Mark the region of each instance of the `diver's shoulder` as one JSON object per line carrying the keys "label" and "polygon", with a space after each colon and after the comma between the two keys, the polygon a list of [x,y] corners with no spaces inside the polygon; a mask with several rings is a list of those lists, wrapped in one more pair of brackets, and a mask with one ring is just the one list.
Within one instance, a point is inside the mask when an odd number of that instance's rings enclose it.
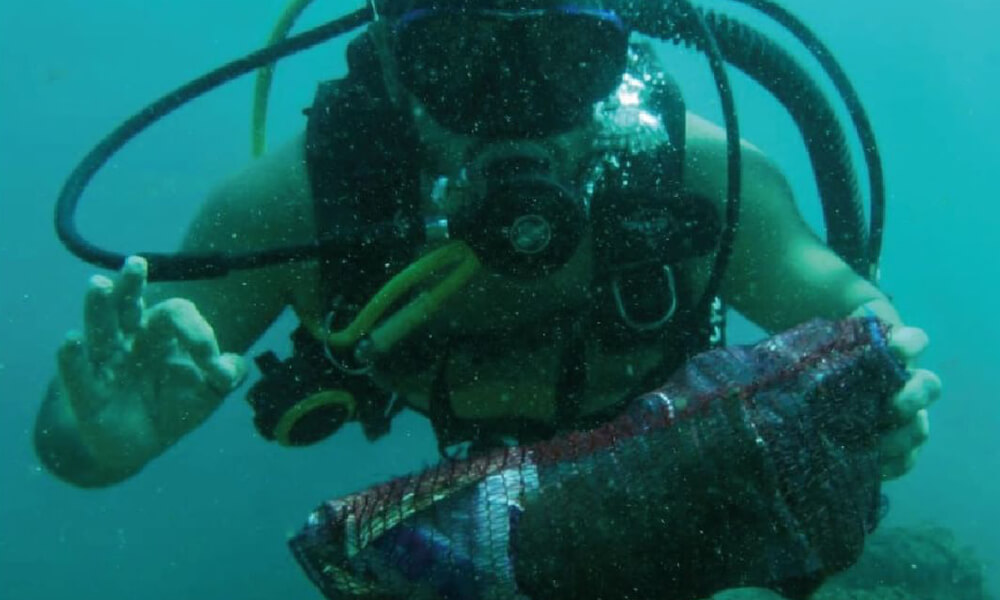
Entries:
{"label": "diver's shoulder", "polygon": [[[695,113],[688,111],[686,115],[686,144],[695,148],[725,154],[726,150],[726,131],[723,126]],[[746,152],[763,157],[763,152],[757,147],[745,139],[741,139],[741,148]]]}
{"label": "diver's shoulder", "polygon": [[[724,198],[728,161],[726,130],[720,125],[694,113],[688,112],[686,120],[685,160],[686,164],[685,180],[690,187],[699,188],[702,194]],[[784,178],[777,164],[759,148],[745,139],[741,139],[741,160],[744,177],[753,180],[764,178],[777,181]]]}
{"label": "diver's shoulder", "polygon": [[314,238],[315,232],[311,190],[305,162],[304,134],[300,134],[261,157],[254,160],[224,181],[215,189],[205,207],[212,217],[229,220],[236,231],[252,232],[252,237],[246,241],[253,245],[248,249],[259,248],[261,244],[298,244]]}
{"label": "diver's shoulder", "polygon": [[[266,250],[307,244],[317,238],[311,190],[305,162],[305,136],[300,134],[258,158],[253,160],[219,184],[202,205],[185,238],[184,249],[198,252],[254,253]],[[304,260],[235,272],[219,281],[234,281],[226,289],[239,289],[243,299],[261,297],[262,290],[299,304],[318,296],[318,271],[315,260]]]}
{"label": "diver's shoulder", "polygon": [[262,156],[254,160],[223,184],[223,188],[266,205],[273,201],[276,210],[289,201],[310,204],[312,200],[306,163],[304,133],[300,133],[288,141]]}

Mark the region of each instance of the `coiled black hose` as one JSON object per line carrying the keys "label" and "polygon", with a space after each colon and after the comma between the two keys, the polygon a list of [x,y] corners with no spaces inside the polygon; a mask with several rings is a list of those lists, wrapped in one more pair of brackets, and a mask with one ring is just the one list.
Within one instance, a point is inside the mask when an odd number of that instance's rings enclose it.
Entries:
{"label": "coiled black hose", "polygon": [[[80,198],[93,177],[118,150],[154,123],[195,98],[246,73],[355,29],[372,20],[371,6],[366,7],[228,63],[187,83],[157,100],[122,123],[91,150],[72,171],[61,189],[55,208],[55,224],[58,237],[72,253],[89,263],[111,269],[120,269],[127,256],[101,248],[83,238],[75,224],[75,214]],[[299,245],[235,254],[211,253],[165,253],[143,252],[149,266],[149,280],[188,280],[223,276],[231,270],[263,267],[313,257],[320,250],[318,241]]]}
{"label": "coiled black hose", "polygon": [[857,93],[846,74],[835,59],[832,53],[812,31],[800,20],[773,0],[735,0],[759,11],[773,19],[796,37],[815,58],[830,78],[845,104],[859,139],[866,164],[870,191],[870,226],[868,239],[869,279],[876,280],[883,238],[885,219],[885,196],[884,175],[879,151],[873,128]]}
{"label": "coiled black hose", "polygon": [[705,18],[704,12],[696,7],[690,0],[671,0],[666,6],[656,2],[641,2],[634,4],[627,0],[628,7],[622,10],[628,17],[629,25],[637,31],[664,41],[670,41],[681,35],[705,55],[715,83],[722,109],[726,138],[727,175],[726,198],[724,213],[725,218],[717,249],[705,288],[695,306],[700,313],[708,314],[719,293],[730,260],[738,226],[742,190],[742,161],[738,118],[731,86],[725,66],[726,60]]}
{"label": "coiled black hose", "polygon": [[[711,30],[726,61],[741,70],[772,94],[786,109],[799,128],[809,155],[822,203],[827,230],[827,244],[857,272],[868,278],[875,258],[869,252],[869,239],[861,196],[846,137],[834,110],[826,96],[804,68],[788,53],[758,30],[727,15],[706,10],[705,21]],[[669,41],[698,49],[698,39],[680,30]]]}

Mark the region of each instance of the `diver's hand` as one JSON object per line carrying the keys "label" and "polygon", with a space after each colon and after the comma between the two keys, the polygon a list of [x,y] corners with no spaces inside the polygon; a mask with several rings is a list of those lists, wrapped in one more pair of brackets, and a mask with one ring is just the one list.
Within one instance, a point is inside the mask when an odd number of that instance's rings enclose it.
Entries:
{"label": "diver's hand", "polygon": [[214,332],[191,302],[176,297],[146,309],[142,296],[147,278],[147,262],[139,257],[129,257],[116,280],[101,276],[93,276],[85,300],[83,333],[71,332],[60,349],[58,364],[62,392],[76,418],[81,437],[98,460],[108,465],[139,468],[205,420],[246,376],[245,360],[234,354],[220,354]]}
{"label": "diver's hand", "polygon": [[915,360],[928,344],[928,336],[923,330],[914,327],[896,326],[891,333],[889,348],[904,360],[911,376],[903,388],[893,399],[888,428],[881,437],[882,477],[887,480],[900,477],[913,467],[921,446],[929,436],[928,407],[939,398],[941,391],[941,381],[933,372],[914,367]]}

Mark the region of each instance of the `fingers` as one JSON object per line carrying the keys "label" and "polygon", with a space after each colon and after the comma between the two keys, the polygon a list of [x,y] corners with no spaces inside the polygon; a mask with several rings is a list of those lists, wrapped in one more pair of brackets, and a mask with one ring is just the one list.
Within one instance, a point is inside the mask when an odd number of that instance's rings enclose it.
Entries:
{"label": "fingers", "polygon": [[890,334],[889,349],[894,352],[907,363],[912,362],[920,354],[925,350],[929,343],[929,339],[926,333],[920,328],[904,326],[900,326],[893,329]]}
{"label": "fingers", "polygon": [[[924,369],[910,369],[911,376],[902,389],[893,399],[892,412],[889,422],[903,425],[882,435],[880,440],[881,462],[881,473],[884,480],[899,478],[913,468],[921,447],[927,440],[930,434],[928,407],[939,399],[942,388],[940,378],[932,372]],[[901,354],[908,352],[910,357],[914,357],[927,346],[926,335],[921,331],[910,327],[899,331],[904,334],[894,340]],[[905,329],[912,330],[908,334]]]}
{"label": "fingers", "polygon": [[134,256],[127,259],[116,282],[102,275],[94,275],[90,280],[84,304],[84,334],[89,358],[96,367],[100,367],[124,349],[125,336],[133,335],[140,326],[143,309],[142,297],[147,277],[147,268],[146,261],[140,257]]}
{"label": "fingers", "polygon": [[145,329],[141,340],[143,352],[168,352],[177,344],[191,355],[198,364],[219,353],[215,337],[211,327],[190,301],[179,298],[173,298],[159,303],[147,311]]}
{"label": "fingers", "polygon": [[91,371],[86,352],[83,338],[79,332],[72,331],[68,334],[59,349],[57,357],[60,377],[68,390],[79,389],[88,384],[91,378]]}
{"label": "fingers", "polygon": [[121,337],[118,325],[118,315],[115,305],[113,291],[114,286],[111,280],[101,275],[91,277],[84,301],[84,337],[89,358],[95,366],[100,366],[111,358],[121,346]]}
{"label": "fingers", "polygon": [[238,387],[246,378],[248,371],[247,365],[245,360],[242,356],[232,353],[225,353],[219,357],[215,363],[216,368],[213,372],[216,382],[217,389],[224,389],[226,394],[227,393]]}
{"label": "fingers", "polygon": [[138,256],[131,256],[125,262],[114,290],[116,307],[119,314],[119,327],[124,335],[134,335],[140,326],[144,308],[142,296],[147,282],[148,270],[146,260]]}
{"label": "fingers", "polygon": [[929,418],[926,410],[920,410],[907,425],[883,435],[879,445],[882,457],[882,473],[883,479],[894,479],[908,472],[914,466],[920,447],[928,440],[930,433]]}
{"label": "fingers", "polygon": [[905,384],[903,388],[893,399],[891,421],[895,423],[905,423],[911,421],[918,412],[924,410],[940,398],[942,386],[940,378],[934,373],[925,369],[913,369],[909,379]]}
{"label": "fingers", "polygon": [[93,370],[88,355],[83,337],[79,332],[70,332],[60,347],[57,355],[59,375],[64,391],[73,410],[78,419],[85,420],[98,413],[103,408],[102,395],[93,393],[95,379]]}
{"label": "fingers", "polygon": [[882,479],[887,481],[899,478],[909,472],[914,466],[919,454],[919,449],[915,449],[904,456],[895,458],[887,461],[883,461],[880,471]]}
{"label": "fingers", "polygon": [[928,414],[926,410],[921,410],[915,415],[914,419],[902,427],[886,433],[881,437],[880,444],[883,457],[888,458],[895,458],[904,456],[912,450],[926,442],[930,434]]}
{"label": "fingers", "polygon": [[247,372],[244,360],[236,354],[220,354],[214,331],[191,301],[175,298],[160,303],[149,310],[142,341],[137,340],[137,349],[144,353],[167,353],[175,349],[185,352],[202,372],[206,384],[220,394],[227,394],[241,383]]}

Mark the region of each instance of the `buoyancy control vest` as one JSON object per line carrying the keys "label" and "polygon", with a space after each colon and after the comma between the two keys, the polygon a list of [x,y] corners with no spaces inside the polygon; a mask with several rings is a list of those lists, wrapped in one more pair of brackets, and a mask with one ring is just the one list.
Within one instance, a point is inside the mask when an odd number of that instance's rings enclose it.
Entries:
{"label": "buoyancy control vest", "polygon": [[[722,303],[697,307],[686,262],[715,250],[721,228],[716,206],[684,192],[685,107],[677,87],[659,66],[650,47],[633,45],[620,88],[595,107],[596,138],[601,151],[585,187],[593,249],[594,272],[588,302],[545,316],[545,324],[527,323],[515,331],[409,340],[389,361],[437,371],[427,411],[443,453],[464,445],[473,449],[550,437],[561,430],[582,428],[611,416],[628,399],[657,385],[690,356],[722,341]],[[320,84],[313,105],[307,110],[306,159],[320,241],[333,240],[338,252],[320,258],[323,304],[330,309],[328,327],[344,326],[389,278],[416,258],[424,241],[412,225],[421,221],[421,171],[426,162],[412,116],[391,102],[371,39],[365,33],[349,43],[347,76]],[[263,376],[248,394],[261,435],[288,445],[305,445],[326,437],[347,420],[358,420],[369,440],[387,433],[391,419],[406,403],[371,377],[383,364],[352,365],[352,357],[339,356],[303,326],[293,334],[294,354],[283,362],[270,352],[256,358]],[[526,332],[541,332],[546,343],[559,345],[559,368],[555,383],[556,425],[521,418],[459,419],[452,407],[446,367],[448,354],[456,349],[510,347],[512,340],[539,339]],[[587,387],[586,349],[588,342],[614,354],[640,347],[655,347],[661,355],[656,364],[621,392],[621,401],[598,414],[580,415],[580,400]]]}

